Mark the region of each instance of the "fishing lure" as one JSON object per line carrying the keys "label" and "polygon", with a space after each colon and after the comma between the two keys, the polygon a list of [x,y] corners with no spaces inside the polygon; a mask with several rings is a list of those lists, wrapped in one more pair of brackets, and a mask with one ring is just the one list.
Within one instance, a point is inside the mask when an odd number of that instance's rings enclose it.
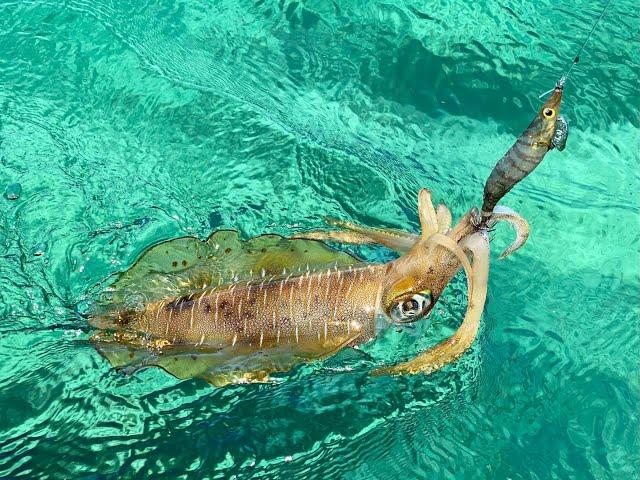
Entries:
{"label": "fishing lure", "polygon": [[[103,298],[101,311],[89,321],[98,330],[91,339],[113,366],[132,370],[155,365],[180,378],[200,377],[215,385],[266,380],[271,372],[288,370],[297,363],[325,358],[344,348],[371,341],[380,329],[392,324],[410,323],[427,318],[449,282],[461,267],[467,273],[468,303],[463,323],[451,337],[406,362],[376,370],[375,374],[404,374],[434,371],[458,358],[475,340],[486,297],[489,262],[488,231],[498,222],[507,221],[516,229],[516,240],[500,257],[505,257],[524,245],[529,235],[528,223],[514,211],[496,204],[517,183],[530,173],[556,144],[554,138],[564,135],[559,114],[564,82],[560,81],[526,130],[493,169],[485,185],[482,211],[472,207],[453,227],[451,213],[443,203],[434,208],[429,190],[422,189],[417,197],[421,234],[386,229],[372,228],[338,220],[329,221],[336,230],[303,232],[290,239],[268,234],[242,241],[236,231],[216,231],[205,242],[191,236],[164,242],[149,248],[132,267],[118,276]],[[353,244],[381,244],[401,254],[389,263],[371,264],[325,245],[325,241]]]}

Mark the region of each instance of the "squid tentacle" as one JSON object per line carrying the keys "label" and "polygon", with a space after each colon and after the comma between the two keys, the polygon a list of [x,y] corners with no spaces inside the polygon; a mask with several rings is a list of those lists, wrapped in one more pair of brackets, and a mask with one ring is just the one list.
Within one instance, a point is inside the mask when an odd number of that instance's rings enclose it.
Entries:
{"label": "squid tentacle", "polygon": [[452,216],[450,211],[445,204],[441,204],[438,205],[436,213],[438,228],[438,232],[444,234],[448,234],[451,228],[452,220]]}
{"label": "squid tentacle", "polygon": [[[340,235],[336,234],[335,241],[342,241],[345,243],[365,243],[364,239],[368,237],[370,243],[379,244],[401,253],[406,253],[418,241],[420,237],[414,233],[391,229],[367,227],[351,222],[328,217],[324,219],[328,225],[348,230],[357,234],[363,241],[357,242],[346,241],[339,239]],[[349,235],[342,235],[343,238],[347,239]],[[305,233],[299,235],[307,237]]]}
{"label": "squid tentacle", "polygon": [[504,259],[524,245],[529,237],[530,231],[528,222],[516,212],[508,207],[500,206],[496,206],[493,211],[489,220],[488,226],[491,227],[500,221],[505,221],[512,226],[516,234],[516,238],[512,244],[500,254],[499,258]]}
{"label": "squid tentacle", "polygon": [[[468,261],[462,264],[466,273],[469,287],[467,311],[460,327],[452,336],[410,360],[393,366],[379,369],[373,372],[374,375],[389,375],[431,373],[454,361],[468,349],[476,338],[486,298],[489,266],[489,245],[485,234],[478,232],[463,240],[454,250],[462,249],[471,252],[473,259],[473,267],[470,266]],[[445,246],[445,241],[441,245]]]}
{"label": "squid tentacle", "polygon": [[419,191],[418,200],[418,210],[421,227],[421,234],[423,239],[426,239],[439,230],[437,215],[432,202],[431,192],[427,189],[424,188]]}
{"label": "squid tentacle", "polygon": [[302,239],[324,241],[335,242],[349,244],[363,245],[376,243],[375,240],[363,234],[355,232],[333,231],[313,230],[311,231],[301,232],[289,237],[293,239]]}

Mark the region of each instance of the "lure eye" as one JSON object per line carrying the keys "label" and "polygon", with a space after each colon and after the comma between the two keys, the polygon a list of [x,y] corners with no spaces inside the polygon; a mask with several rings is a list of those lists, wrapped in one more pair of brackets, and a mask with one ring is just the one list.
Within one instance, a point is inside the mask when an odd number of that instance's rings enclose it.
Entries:
{"label": "lure eye", "polygon": [[551,108],[545,108],[543,111],[543,113],[544,117],[548,118],[552,118],[555,114],[555,110]]}
{"label": "lure eye", "polygon": [[426,314],[432,302],[432,298],[430,293],[427,292],[423,294],[415,294],[396,303],[391,310],[391,316],[395,322],[411,322]]}

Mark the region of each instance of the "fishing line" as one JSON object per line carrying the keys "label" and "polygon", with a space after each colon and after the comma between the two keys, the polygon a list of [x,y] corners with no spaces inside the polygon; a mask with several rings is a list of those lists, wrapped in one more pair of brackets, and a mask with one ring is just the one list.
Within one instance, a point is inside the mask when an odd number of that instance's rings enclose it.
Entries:
{"label": "fishing line", "polygon": [[[567,72],[563,75],[558,83],[563,86],[570,74],[575,65],[579,63],[580,56],[585,47],[594,31],[606,12],[612,0],[608,0],[604,7],[602,11],[594,23],[586,38],[580,47],[573,60]],[[555,89],[550,89],[550,90],[540,95],[538,98],[542,97],[553,91]]]}

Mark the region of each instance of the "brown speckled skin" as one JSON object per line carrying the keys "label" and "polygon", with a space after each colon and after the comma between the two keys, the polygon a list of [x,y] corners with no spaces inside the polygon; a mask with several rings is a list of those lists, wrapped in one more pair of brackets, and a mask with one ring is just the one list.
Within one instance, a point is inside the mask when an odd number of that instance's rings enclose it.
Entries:
{"label": "brown speckled skin", "polygon": [[127,328],[148,333],[153,337],[166,339],[172,344],[207,346],[215,348],[264,349],[287,345],[299,345],[295,350],[328,353],[344,345],[368,340],[375,335],[375,317],[381,286],[381,275],[384,265],[372,265],[350,269],[332,269],[277,278],[267,278],[205,290],[186,297],[151,304]]}

